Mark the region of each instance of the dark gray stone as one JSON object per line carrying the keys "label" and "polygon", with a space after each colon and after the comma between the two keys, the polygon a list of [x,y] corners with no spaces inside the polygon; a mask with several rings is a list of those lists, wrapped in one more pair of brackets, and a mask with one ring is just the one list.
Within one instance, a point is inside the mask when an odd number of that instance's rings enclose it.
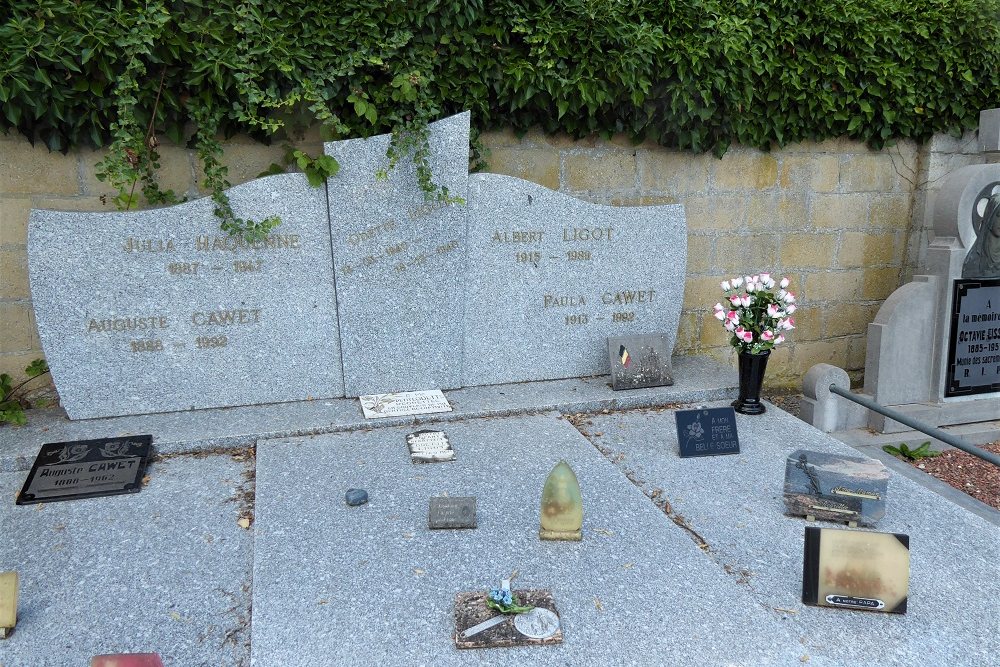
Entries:
{"label": "dark gray stone", "polygon": [[429,529],[452,529],[477,528],[477,499],[473,497],[433,497],[429,499],[428,525]]}
{"label": "dark gray stone", "polygon": [[[407,156],[381,181],[377,170],[388,168],[389,134],[325,144],[325,152],[340,162],[339,175],[328,180],[330,215],[337,285],[336,296],[340,319],[345,389],[348,396],[417,390],[461,387],[462,325],[466,294],[460,277],[465,274],[467,210],[462,204],[444,205],[426,201],[417,183],[414,165]],[[464,113],[430,124],[430,160],[435,182],[446,187],[450,195],[465,198],[467,189],[470,113]]]}
{"label": "dark gray stone", "polygon": [[251,246],[220,231],[210,197],[168,208],[124,213],[86,213],[34,210],[30,215],[28,251],[32,298],[40,338],[63,406],[73,419],[282,402],[343,395],[337,317],[331,304],[334,287],[325,194],[296,173],[260,179],[231,189],[228,194],[238,216],[259,218],[278,214],[282,221],[265,242]]}
{"label": "dark gray stone", "polygon": [[350,506],[357,506],[362,505],[368,502],[369,498],[367,490],[351,488],[353,489],[348,489],[345,495],[345,502]]}
{"label": "dark gray stone", "polygon": [[803,450],[796,450],[787,456],[785,469],[784,498],[787,514],[801,516],[810,516],[831,521],[845,523],[855,522],[860,525],[873,526],[885,515],[885,505],[889,474],[888,470],[878,460]]}
{"label": "dark gray stone", "polygon": [[663,334],[616,337],[608,337],[608,356],[613,390],[619,390],[668,385],[673,385],[670,368],[670,349],[667,335]]}
{"label": "dark gray stone", "polygon": [[686,229],[683,206],[610,207],[591,204],[517,178],[491,174],[470,175],[469,200],[469,234],[464,385],[477,385],[599,375],[607,374],[606,339],[610,336],[663,333],[668,358],[673,348],[680,316],[686,269]]}

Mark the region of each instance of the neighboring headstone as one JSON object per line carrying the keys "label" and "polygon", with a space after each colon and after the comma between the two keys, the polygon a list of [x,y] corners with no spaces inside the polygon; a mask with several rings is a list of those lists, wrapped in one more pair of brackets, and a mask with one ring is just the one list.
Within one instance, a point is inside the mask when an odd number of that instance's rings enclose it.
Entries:
{"label": "neighboring headstone", "polygon": [[732,454],[739,454],[740,449],[734,408],[729,407],[675,411],[675,416],[680,458]]}
{"label": "neighboring headstone", "polygon": [[559,644],[563,638],[559,614],[551,592],[547,590],[529,590],[517,590],[520,604],[538,609],[520,614],[500,614],[486,605],[486,594],[480,591],[460,593],[456,596],[454,613],[455,627],[454,641],[458,649],[487,648]]}
{"label": "neighboring headstone", "polygon": [[802,450],[796,450],[787,457],[784,486],[784,500],[787,513],[794,516],[803,516],[846,523],[855,522],[860,525],[873,526],[884,516],[889,474],[884,465],[877,460]]}
{"label": "neighboring headstone", "polygon": [[[885,301],[868,329],[863,394],[882,405],[891,407],[909,418],[934,427],[992,421],[1000,412],[1000,387],[990,376],[997,373],[996,352],[989,349],[994,340],[954,341],[953,330],[958,310],[970,315],[970,321],[957,323],[978,330],[986,339],[1000,324],[973,320],[973,315],[995,317],[997,304],[986,294],[996,287],[966,292],[971,300],[965,301],[962,285],[971,285],[965,281],[974,277],[984,288],[1000,275],[1000,164],[983,164],[959,168],[944,178],[934,198],[933,229],[925,260],[912,281],[895,290]],[[822,399],[806,396],[804,404],[815,425],[843,430],[865,427],[881,433],[908,431],[910,427],[873,411],[855,410],[845,399],[825,393]],[[963,351],[962,342],[972,344]]]}
{"label": "neighboring headstone", "polygon": [[429,499],[428,526],[431,529],[464,529],[477,527],[477,497],[433,497]]}
{"label": "neighboring headstone", "polygon": [[15,629],[17,618],[19,579],[16,571],[0,572],[0,639],[8,639]]}
{"label": "neighboring headstone", "polygon": [[667,352],[662,362],[669,376],[670,355],[676,339],[685,282],[687,242],[683,206],[616,207],[595,205],[517,178],[491,174],[470,175],[468,271],[465,318],[465,386],[601,375],[608,373],[604,347],[607,337],[665,332],[661,348]]}
{"label": "neighboring headstone", "polygon": [[824,606],[902,614],[906,613],[910,567],[908,535],[807,527],[805,531],[802,602],[807,605]]}
{"label": "neighboring headstone", "polygon": [[300,173],[262,178],[227,191],[237,216],[258,218],[277,214],[283,221],[265,240],[251,244],[222,232],[210,197],[164,209],[119,213],[87,213],[35,210],[30,214],[28,249],[32,298],[39,334],[63,407],[72,419],[282,402],[343,395],[327,209],[324,190],[311,187]]}
{"label": "neighboring headstone", "polygon": [[[336,158],[341,166],[337,176],[328,180],[331,230],[334,252],[345,387],[347,396],[416,390],[426,387],[446,389],[461,386],[463,312],[468,298],[461,278],[465,273],[467,212],[465,204],[443,205],[425,200],[410,156],[403,156],[393,170],[388,169],[389,134],[324,144],[326,153]],[[447,188],[449,196],[467,197],[470,116],[467,112],[430,124],[430,163],[434,182]],[[378,170],[387,170],[387,178],[379,179]]]}
{"label": "neighboring headstone", "polygon": [[151,454],[152,435],[139,435],[68,442],[48,443],[43,445],[16,500],[18,505],[134,493],[141,491],[144,473]]}
{"label": "neighboring headstone", "polygon": [[439,390],[425,390],[427,391],[404,392],[385,394],[364,395],[359,397],[364,416],[369,419],[376,418],[406,416],[447,412],[453,410],[443,393]]}
{"label": "neighboring headstone", "polygon": [[619,390],[670,385],[674,384],[670,373],[670,364],[671,350],[667,335],[663,334],[608,337],[608,356],[613,390]]}
{"label": "neighboring headstone", "polygon": [[948,355],[947,383],[945,390],[945,397],[995,392],[1000,392],[1000,278],[988,280],[967,279],[955,281]]}
{"label": "neighboring headstone", "polygon": [[455,460],[455,453],[444,431],[434,430],[420,430],[405,436],[412,463],[446,462]]}
{"label": "neighboring headstone", "polygon": [[580,541],[582,537],[582,524],[583,516],[582,497],[578,480],[572,468],[564,461],[560,461],[552,470],[546,479],[543,489],[541,500],[540,525],[539,538],[545,540],[561,540]]}
{"label": "neighboring headstone", "polygon": [[345,496],[345,501],[348,506],[359,506],[368,502],[369,496],[366,490],[362,489],[351,488],[346,491]]}

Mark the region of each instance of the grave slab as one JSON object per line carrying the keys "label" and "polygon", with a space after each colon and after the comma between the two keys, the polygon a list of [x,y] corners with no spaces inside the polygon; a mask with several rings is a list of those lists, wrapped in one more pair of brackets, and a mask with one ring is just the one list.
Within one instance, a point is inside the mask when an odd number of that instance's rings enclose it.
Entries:
{"label": "grave slab", "polygon": [[[345,389],[347,396],[433,389],[460,387],[463,352],[462,325],[466,297],[461,278],[465,273],[467,213],[465,204],[442,204],[426,201],[410,156],[402,156],[393,170],[388,170],[390,135],[325,143],[324,151],[338,160],[341,170],[328,181],[330,220],[337,286],[336,297],[340,323]],[[470,116],[468,112],[429,124],[430,164],[435,184],[446,187],[450,196],[467,197]],[[387,177],[379,178],[378,171],[387,170]]]}
{"label": "grave slab", "polygon": [[32,299],[40,337],[62,404],[73,419],[240,405],[264,404],[343,395],[336,313],[332,307],[334,286],[325,193],[297,173],[258,179],[227,191],[235,212],[242,217],[281,216],[282,222],[264,241],[249,243],[221,232],[210,197],[163,209],[116,213],[32,211],[29,222],[28,254]]}
{"label": "grave slab", "polygon": [[0,570],[17,569],[22,581],[17,629],[10,639],[0,642],[0,666],[75,667],[88,664],[93,655],[158,652],[166,665],[204,665],[240,667],[249,659],[249,591],[252,556],[251,534],[237,525],[239,505],[236,501],[247,465],[226,455],[203,458],[178,458],[149,465],[149,484],[138,494],[15,507],[12,498],[25,479],[22,473],[0,473],[0,494],[8,501],[0,504]]}
{"label": "grave slab", "polygon": [[434,415],[365,420],[357,399],[316,400],[274,405],[241,407],[75,421],[70,421],[61,409],[31,410],[25,426],[0,428],[0,471],[28,471],[42,443],[148,433],[154,434],[154,452],[165,454],[250,446],[264,438],[276,438],[406,424],[417,425],[432,421],[455,420],[486,416],[505,416],[527,412],[557,410],[567,413],[735,398],[737,376],[734,370],[708,358],[678,357],[674,362],[676,380],[673,386],[613,392],[607,376],[603,377],[468,388],[446,392],[454,412]]}
{"label": "grave slab", "polygon": [[[347,664],[523,665],[528,663],[591,664],[601,656],[615,656],[616,664],[681,664],[696,655],[703,666],[743,664],[796,664],[803,651],[777,615],[762,608],[747,589],[731,579],[564,420],[553,414],[449,423],[449,436],[463,443],[463,455],[447,466],[412,466],[403,439],[406,429],[393,428],[260,443],[257,453],[253,647],[253,667]],[[488,588],[517,569],[514,589],[548,589],[558,603],[564,640],[558,646],[462,651],[453,646],[455,594]],[[582,542],[553,542],[538,540],[540,494],[548,472],[560,458],[570,462],[580,481],[585,506]],[[442,493],[478,497],[478,528],[473,531],[433,531],[427,528],[425,497]],[[346,508],[334,499],[339,489],[364,484],[372,498],[364,507]]]}
{"label": "grave slab", "polygon": [[469,196],[468,305],[466,309],[464,385],[479,385],[599,375],[608,373],[607,337],[665,332],[666,367],[676,339],[685,282],[687,241],[683,206],[678,205],[631,207],[600,206],[519,179],[495,174],[470,175]]}
{"label": "grave slab", "polygon": [[889,480],[885,515],[879,522],[879,531],[909,534],[912,560],[909,603],[906,617],[806,607],[800,601],[804,530],[808,525],[835,528],[839,525],[785,516],[782,495],[786,457],[796,448],[855,457],[858,452],[770,405],[763,416],[737,416],[741,455],[703,459],[679,459],[673,413],[644,411],[594,417],[584,429],[595,444],[650,495],[659,490],[674,512],[705,540],[719,568],[744,581],[761,605],[786,614],[785,624],[803,638],[803,652],[813,656],[809,664],[876,664],[885,666],[990,664],[1000,649],[1000,639],[993,629],[1000,611],[1000,583],[995,575],[1000,549],[997,527],[980,517],[950,503],[906,477],[893,474]]}

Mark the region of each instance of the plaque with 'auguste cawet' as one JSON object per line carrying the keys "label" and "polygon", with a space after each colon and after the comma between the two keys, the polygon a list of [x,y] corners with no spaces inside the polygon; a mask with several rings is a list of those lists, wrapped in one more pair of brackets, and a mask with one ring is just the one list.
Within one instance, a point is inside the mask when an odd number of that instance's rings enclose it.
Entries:
{"label": "plaque with 'auguste cawet'", "polygon": [[152,435],[138,435],[99,439],[43,444],[15,504],[21,505],[53,501],[78,499],[138,492],[150,455]]}
{"label": "plaque with 'auguste cawet'", "polygon": [[41,341],[65,410],[73,419],[227,406],[260,404],[343,395],[330,240],[324,189],[310,187],[302,175],[289,174],[260,179],[228,191],[237,216],[259,219],[277,214],[283,222],[262,239],[251,241],[222,232],[209,198],[167,208],[123,213],[70,213],[36,210],[30,216],[28,248],[32,297]]}

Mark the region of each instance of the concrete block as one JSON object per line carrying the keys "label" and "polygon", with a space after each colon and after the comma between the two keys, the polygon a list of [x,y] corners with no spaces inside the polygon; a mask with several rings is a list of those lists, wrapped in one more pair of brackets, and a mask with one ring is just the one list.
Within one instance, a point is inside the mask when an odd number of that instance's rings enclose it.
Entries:
{"label": "concrete block", "polygon": [[1000,108],[995,108],[981,111],[980,116],[978,135],[979,143],[979,150],[984,153],[995,153],[1000,152]]}
{"label": "concrete block", "polygon": [[749,198],[747,221],[748,227],[754,231],[769,231],[802,230],[809,224],[807,196],[794,194],[762,194],[752,193]]}
{"label": "concrete block", "polygon": [[812,224],[818,228],[833,229],[864,229],[868,226],[869,196],[861,194],[830,194],[815,196],[812,203]]}
{"label": "concrete block", "polygon": [[80,189],[78,181],[76,160],[58,153],[51,153],[40,141],[33,146],[25,139],[19,138],[0,143],[0,194],[78,194]]}
{"label": "concrete block", "polygon": [[512,176],[524,179],[551,189],[558,190],[560,186],[560,157],[558,152],[551,148],[517,148],[499,147],[492,150],[488,162],[487,172]]}
{"label": "concrete block", "polygon": [[30,298],[26,254],[23,248],[0,250],[0,299],[25,299]]}
{"label": "concrete block", "polygon": [[743,195],[715,195],[710,197],[706,196],[696,196],[684,198],[684,203],[688,227],[689,231],[704,231],[713,230],[726,234],[734,233],[743,227],[747,217],[747,197]]}
{"label": "concrete block", "polygon": [[31,206],[31,200],[27,197],[0,197],[0,246],[16,245],[23,246],[27,244],[27,221]]}
{"label": "concrete block", "polygon": [[885,192],[893,190],[895,179],[895,169],[889,156],[885,154],[848,155],[841,163],[840,183],[843,189],[848,192]]}
{"label": "concrete block", "polygon": [[708,155],[688,153],[661,148],[639,150],[636,155],[641,177],[641,186],[643,190],[683,194],[695,192],[703,192],[707,186],[709,172],[714,158]]}
{"label": "concrete block", "polygon": [[780,258],[782,267],[786,269],[831,268],[836,255],[837,239],[835,234],[801,234],[788,234],[781,238]]}
{"label": "concrete block", "polygon": [[714,184],[717,189],[725,190],[766,189],[773,187],[777,184],[778,174],[778,164],[776,159],[771,155],[752,150],[738,150],[730,150],[722,159],[715,164]]}
{"label": "concrete block", "polygon": [[717,269],[727,273],[733,273],[742,275],[753,274],[769,270],[777,264],[778,260],[777,252],[780,236],[776,234],[764,234],[738,235],[734,234],[722,236],[716,240],[716,248],[715,265]]}

